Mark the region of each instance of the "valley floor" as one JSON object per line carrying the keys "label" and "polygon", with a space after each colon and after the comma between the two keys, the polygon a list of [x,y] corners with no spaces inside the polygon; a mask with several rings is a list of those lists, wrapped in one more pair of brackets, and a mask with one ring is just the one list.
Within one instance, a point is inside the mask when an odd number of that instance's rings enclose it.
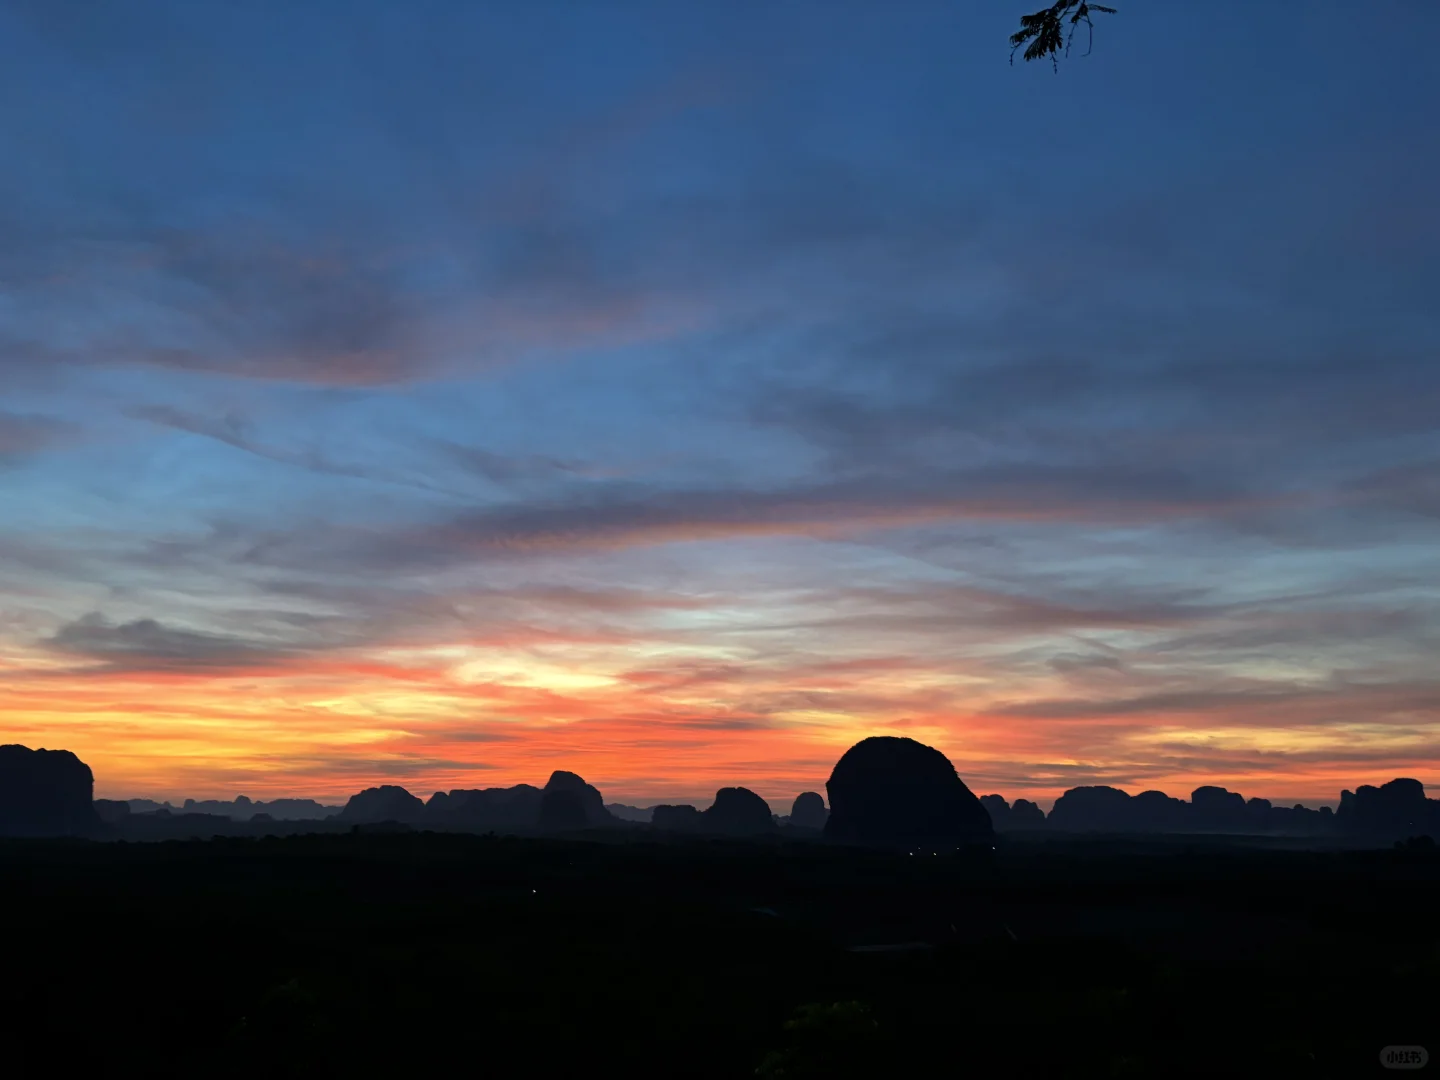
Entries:
{"label": "valley floor", "polygon": [[81,1066],[149,1076],[376,1076],[458,1069],[475,1076],[556,1076],[576,1070],[631,1077],[1118,1076],[1355,1076],[1379,1074],[1382,1047],[1420,1044],[1440,1053],[1440,858],[1428,851],[1292,851],[1212,840],[1001,840],[987,859],[866,854],[801,843],[553,840],[419,833],[235,838],[157,843],[7,842],[0,845],[0,890],[7,922],[0,1023],[7,1072],[21,1077]]}

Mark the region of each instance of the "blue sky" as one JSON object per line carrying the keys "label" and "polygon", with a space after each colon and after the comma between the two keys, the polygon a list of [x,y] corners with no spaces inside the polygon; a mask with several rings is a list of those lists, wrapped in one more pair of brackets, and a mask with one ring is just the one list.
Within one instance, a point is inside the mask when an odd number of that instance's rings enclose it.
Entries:
{"label": "blue sky", "polygon": [[389,780],[443,788],[534,779],[552,766],[577,768],[617,798],[697,797],[736,781],[777,799],[820,784],[843,747],[865,733],[909,732],[944,749],[975,787],[1046,798],[1077,781],[1184,790],[1205,780],[1312,801],[1402,773],[1435,780],[1440,403],[1435,114],[1440,78],[1426,52],[1440,14],[1426,2],[1130,5],[1098,22],[1090,56],[1010,67],[1006,42],[1024,3],[487,4],[46,2],[0,10],[0,432],[0,701],[14,740],[77,749],[112,794],[328,793]]}

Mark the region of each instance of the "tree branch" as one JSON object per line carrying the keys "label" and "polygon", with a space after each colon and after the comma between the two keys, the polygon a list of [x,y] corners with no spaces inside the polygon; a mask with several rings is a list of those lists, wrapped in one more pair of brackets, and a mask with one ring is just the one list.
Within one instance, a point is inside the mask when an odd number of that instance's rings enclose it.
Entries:
{"label": "tree branch", "polygon": [[[1093,29],[1092,12],[1115,14],[1117,9],[1085,0],[1057,0],[1051,6],[1021,17],[1021,28],[1011,35],[1009,40],[1011,45],[1010,62],[1013,66],[1014,54],[1024,45],[1023,59],[1027,62],[1049,56],[1052,62],[1052,69],[1058,74],[1058,59],[1061,52],[1068,58],[1075,31],[1082,22],[1087,26],[1088,41],[1086,57],[1093,48]],[[1064,25],[1067,15],[1069,24],[1068,31]]]}

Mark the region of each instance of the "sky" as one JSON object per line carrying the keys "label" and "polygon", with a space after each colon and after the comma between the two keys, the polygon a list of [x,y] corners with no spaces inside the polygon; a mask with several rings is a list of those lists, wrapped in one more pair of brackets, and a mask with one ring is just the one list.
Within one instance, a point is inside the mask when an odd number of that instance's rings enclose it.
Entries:
{"label": "sky", "polygon": [[6,2],[0,5],[0,677],[0,740],[75,750],[105,797],[343,797],[379,782],[430,791],[541,782],[557,767],[579,772],[614,802],[708,801],[718,786],[751,786],[782,812],[862,736],[908,735],[944,750],[973,790],[1048,801],[1079,783],[1186,794],[1202,782],[1310,805],[1401,774],[1440,785],[1440,141],[1439,7],[1425,0],[1121,4],[1062,65],[1009,63],[1006,38],[1034,2],[459,2]]}

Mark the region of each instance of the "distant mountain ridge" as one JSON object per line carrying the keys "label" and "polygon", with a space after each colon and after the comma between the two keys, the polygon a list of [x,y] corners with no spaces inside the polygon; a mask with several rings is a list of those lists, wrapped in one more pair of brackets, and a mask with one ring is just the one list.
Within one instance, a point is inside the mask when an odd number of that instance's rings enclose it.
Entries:
{"label": "distant mountain ridge", "polygon": [[1025,799],[1010,807],[1000,795],[982,797],[999,831],[1039,828],[1064,832],[1250,835],[1340,836],[1353,835],[1397,839],[1423,835],[1440,836],[1440,800],[1426,798],[1422,783],[1410,778],[1398,778],[1378,786],[1368,785],[1342,791],[1339,810],[1308,808],[1300,804],[1278,806],[1264,798],[1249,798],[1220,786],[1203,785],[1194,789],[1188,802],[1151,789],[1135,795],[1111,786],[1083,786],[1069,789],[1058,798],[1047,816]]}
{"label": "distant mountain ridge", "polygon": [[322,820],[339,814],[343,808],[337,805],[326,805],[312,799],[282,798],[269,801],[253,800],[244,795],[238,795],[232,800],[198,800],[187,798],[179,808],[170,803],[144,799],[125,800],[132,813],[152,813],[162,809],[175,813],[198,813],[219,815],[239,821],[247,821],[257,813],[267,814],[275,820]]}
{"label": "distant mountain ridge", "polygon": [[863,740],[843,754],[827,784],[831,805],[816,792],[801,792],[787,817],[774,814],[764,798],[744,787],[721,788],[710,808],[665,804],[644,808],[605,802],[600,791],[577,774],[557,769],[545,785],[436,791],[425,801],[397,784],[366,788],[339,808],[308,799],[185,800],[180,807],[145,799],[93,799],[93,773],[73,752],[0,745],[0,835],[163,838],[168,835],[251,835],[258,829],[284,831],[402,825],[410,828],[511,833],[539,833],[599,829],[651,829],[657,832],[702,835],[820,837],[847,844],[899,847],[916,844],[933,848],[982,842],[999,832],[1255,835],[1401,840],[1440,836],[1440,800],[1427,798],[1422,782],[1408,777],[1342,791],[1338,809],[1277,805],[1214,785],[1197,786],[1186,801],[1152,789],[1135,794],[1103,784],[1065,790],[1048,814],[1028,799],[1009,801],[999,794],[973,795],[943,754],[914,740],[885,737]]}

